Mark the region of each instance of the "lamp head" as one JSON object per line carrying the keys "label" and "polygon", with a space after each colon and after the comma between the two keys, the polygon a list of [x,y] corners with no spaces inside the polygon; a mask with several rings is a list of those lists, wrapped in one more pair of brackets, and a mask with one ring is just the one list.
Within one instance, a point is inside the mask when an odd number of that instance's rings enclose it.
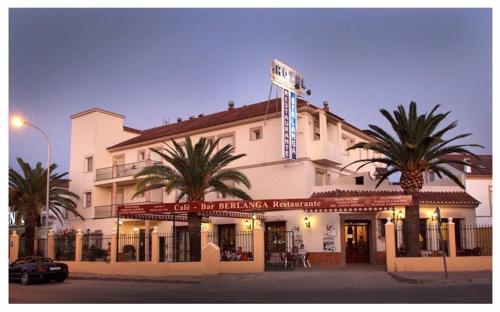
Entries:
{"label": "lamp head", "polygon": [[20,128],[26,124],[26,121],[22,118],[18,116],[14,116],[11,120],[11,122],[12,126],[16,128]]}
{"label": "lamp head", "polygon": [[245,228],[248,230],[251,230],[252,228],[252,222],[251,224],[250,219],[249,221],[248,219],[244,221]]}
{"label": "lamp head", "polygon": [[307,216],[306,218],[305,216],[304,220],[304,224],[306,228],[310,228],[311,224],[310,225],[310,221]]}

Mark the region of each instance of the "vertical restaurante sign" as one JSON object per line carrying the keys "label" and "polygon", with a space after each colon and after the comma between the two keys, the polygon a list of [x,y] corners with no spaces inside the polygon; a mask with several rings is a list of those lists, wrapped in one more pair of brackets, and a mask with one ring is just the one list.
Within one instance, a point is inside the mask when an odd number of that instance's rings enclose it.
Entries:
{"label": "vertical restaurante sign", "polygon": [[296,160],[296,143],[297,121],[297,108],[296,93],[287,89],[283,89],[282,100],[282,139],[283,143],[282,145],[283,149],[282,152],[283,158]]}
{"label": "vertical restaurante sign", "polygon": [[303,96],[307,94],[305,85],[303,75],[289,66],[275,59],[271,62],[271,68],[270,75],[272,83],[283,89],[282,98],[282,156],[286,159],[297,159],[296,143],[297,125],[297,96]]}

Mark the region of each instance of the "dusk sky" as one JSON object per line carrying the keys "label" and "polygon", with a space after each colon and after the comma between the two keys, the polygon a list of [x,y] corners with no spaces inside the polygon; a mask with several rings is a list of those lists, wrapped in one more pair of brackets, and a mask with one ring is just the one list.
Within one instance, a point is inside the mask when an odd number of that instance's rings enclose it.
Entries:
{"label": "dusk sky", "polygon": [[[425,112],[438,103],[442,104],[440,112],[452,110],[447,122],[459,121],[455,134],[472,132],[473,136],[462,142],[483,144],[486,148],[473,150],[484,154],[492,152],[492,15],[490,9],[9,9],[9,112],[23,115],[48,133],[53,146],[52,158],[62,172],[69,170],[70,138],[70,115],[94,107],[98,107],[125,115],[125,125],[141,129],[160,126],[163,119],[175,122],[176,118],[226,110],[228,100],[234,100],[236,106],[267,100],[270,86],[269,63],[276,58],[301,71],[312,94],[307,100],[319,107],[325,99],[329,101],[331,111],[364,130],[371,123],[389,127],[378,111],[382,108],[393,110],[400,104],[408,105],[411,100],[416,101],[420,111]],[[15,158],[19,156],[30,162],[46,162],[46,144],[36,129],[11,129],[9,133],[9,165],[15,165]]]}

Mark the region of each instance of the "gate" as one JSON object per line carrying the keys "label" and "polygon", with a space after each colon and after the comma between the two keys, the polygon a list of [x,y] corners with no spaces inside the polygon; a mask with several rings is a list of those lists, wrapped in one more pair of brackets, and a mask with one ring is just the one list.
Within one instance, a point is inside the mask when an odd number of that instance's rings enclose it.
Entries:
{"label": "gate", "polygon": [[291,271],[295,269],[294,252],[294,235],[293,231],[286,231],[266,230],[265,235],[265,271]]}

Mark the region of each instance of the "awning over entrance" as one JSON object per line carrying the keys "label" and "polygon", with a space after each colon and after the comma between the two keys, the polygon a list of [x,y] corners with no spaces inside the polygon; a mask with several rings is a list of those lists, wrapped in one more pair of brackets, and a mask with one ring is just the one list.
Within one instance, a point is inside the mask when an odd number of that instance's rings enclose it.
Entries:
{"label": "awning over entrance", "polygon": [[[181,222],[187,222],[187,213],[176,213],[174,217],[174,213],[137,213],[135,214],[121,214],[119,218],[126,219],[151,220],[162,221],[174,221]],[[250,219],[254,218],[258,220],[264,220],[264,215],[261,213],[254,213],[234,211],[212,211],[208,212],[202,212],[202,223],[209,223],[209,217],[239,218],[242,219]]]}

